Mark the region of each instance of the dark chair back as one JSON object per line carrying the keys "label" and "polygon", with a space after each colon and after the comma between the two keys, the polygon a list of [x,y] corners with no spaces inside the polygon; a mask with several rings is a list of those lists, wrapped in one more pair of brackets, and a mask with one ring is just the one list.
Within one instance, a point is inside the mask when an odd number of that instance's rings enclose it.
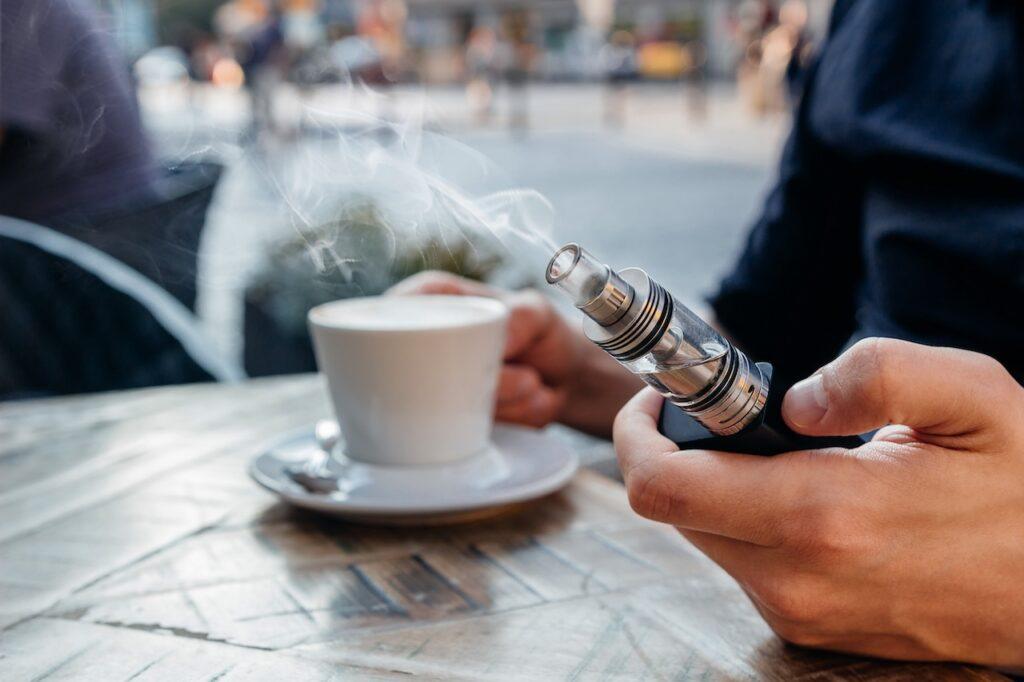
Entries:
{"label": "dark chair back", "polygon": [[195,310],[198,255],[207,212],[223,169],[219,164],[203,162],[189,162],[166,168],[157,184],[155,196],[100,213],[71,212],[47,221],[48,226],[111,255],[162,287],[190,309]]}
{"label": "dark chair back", "polygon": [[0,399],[67,394],[241,377],[241,373],[217,355],[203,335],[193,314],[158,286],[127,266],[95,249],[45,227],[0,216]]}

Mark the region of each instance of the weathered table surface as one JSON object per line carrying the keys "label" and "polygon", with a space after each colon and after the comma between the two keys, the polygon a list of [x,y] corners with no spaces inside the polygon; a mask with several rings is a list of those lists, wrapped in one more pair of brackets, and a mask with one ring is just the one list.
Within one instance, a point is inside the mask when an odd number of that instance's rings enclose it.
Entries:
{"label": "weathered table surface", "polygon": [[201,385],[0,406],[0,678],[129,680],[386,678],[390,677],[534,679],[1002,679],[992,672],[956,666],[895,664],[807,651],[785,646],[771,634],[741,593],[723,573],[686,545],[672,529],[642,521],[630,511],[621,485],[586,470],[564,492],[541,501],[518,515],[474,525],[423,530],[362,527],[291,510],[250,482],[245,471],[248,460],[280,433],[306,426],[325,413],[323,390],[315,377],[303,377],[226,386]]}

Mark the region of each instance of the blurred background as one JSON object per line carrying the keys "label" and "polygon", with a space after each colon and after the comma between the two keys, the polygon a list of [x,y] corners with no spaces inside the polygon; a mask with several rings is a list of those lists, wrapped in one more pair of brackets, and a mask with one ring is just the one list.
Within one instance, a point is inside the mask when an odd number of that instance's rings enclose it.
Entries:
{"label": "blurred background", "polygon": [[[143,207],[129,206],[76,226],[57,220],[34,219],[116,257],[165,289],[195,315],[208,350],[256,376],[314,369],[303,318],[308,307],[333,298],[377,293],[401,277],[430,267],[509,285],[534,284],[538,266],[507,239],[474,240],[466,229],[450,229],[464,217],[462,209],[410,218],[420,204],[401,205],[424,184],[407,176],[424,172],[470,203],[499,189],[532,188],[548,199],[542,218],[529,217],[543,200],[531,194],[506,200],[486,218],[504,224],[522,219],[557,242],[575,239],[616,267],[642,266],[684,300],[696,302],[728,267],[762,199],[808,59],[825,32],[831,0],[73,0],[89,6],[130,76],[152,152],[177,184]],[[72,392],[176,380],[170,376],[58,383],[9,382],[7,395]],[[18,355],[8,350],[8,367],[18,364]],[[413,232],[402,233],[402,221],[415,223]]]}

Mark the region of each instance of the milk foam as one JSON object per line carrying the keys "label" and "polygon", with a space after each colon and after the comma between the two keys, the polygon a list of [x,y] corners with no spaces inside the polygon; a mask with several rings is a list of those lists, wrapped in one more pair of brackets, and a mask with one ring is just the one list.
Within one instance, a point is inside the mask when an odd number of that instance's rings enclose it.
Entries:
{"label": "milk foam", "polygon": [[320,306],[311,311],[310,318],[315,324],[334,328],[373,331],[407,331],[459,327],[487,322],[503,315],[504,311],[502,304],[494,300],[475,297],[449,296],[397,296],[393,297],[375,297],[338,301]]}

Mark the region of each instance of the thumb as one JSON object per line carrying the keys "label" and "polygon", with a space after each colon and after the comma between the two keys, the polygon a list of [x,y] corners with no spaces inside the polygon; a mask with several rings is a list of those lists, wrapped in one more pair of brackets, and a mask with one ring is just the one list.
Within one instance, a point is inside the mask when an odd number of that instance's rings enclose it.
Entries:
{"label": "thumb", "polygon": [[785,420],[795,430],[806,435],[852,435],[867,432],[889,424],[909,426],[919,433],[948,436],[966,434],[990,425],[991,405],[1007,399],[1020,400],[1019,386],[998,362],[987,356],[958,349],[931,347],[897,340],[874,338],[861,341],[813,375],[793,386],[785,396],[782,409]]}

